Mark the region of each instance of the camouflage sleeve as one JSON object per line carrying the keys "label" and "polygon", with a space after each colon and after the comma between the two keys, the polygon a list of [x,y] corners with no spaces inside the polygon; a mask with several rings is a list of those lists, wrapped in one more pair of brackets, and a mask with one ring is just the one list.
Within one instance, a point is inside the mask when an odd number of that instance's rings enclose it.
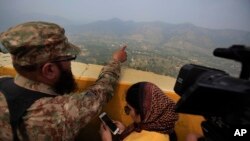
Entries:
{"label": "camouflage sleeve", "polygon": [[90,86],[87,90],[88,95],[99,96],[104,103],[103,104],[107,102],[110,100],[114,93],[114,89],[120,76],[120,64],[119,62],[111,61],[109,64],[102,68],[101,72],[99,75],[99,76],[94,85]]}
{"label": "camouflage sleeve", "polygon": [[86,91],[80,94],[74,94],[70,96],[69,97],[69,101],[65,107],[65,111],[64,115],[66,116],[67,122],[66,129],[67,129],[71,130],[67,133],[72,133],[72,128],[75,133],[75,134],[92,119],[97,116],[97,115],[101,110],[104,105],[108,102],[113,95],[115,87],[118,81],[120,74],[120,64],[119,62],[111,61],[109,64],[103,67],[99,76],[95,83],[89,87]]}

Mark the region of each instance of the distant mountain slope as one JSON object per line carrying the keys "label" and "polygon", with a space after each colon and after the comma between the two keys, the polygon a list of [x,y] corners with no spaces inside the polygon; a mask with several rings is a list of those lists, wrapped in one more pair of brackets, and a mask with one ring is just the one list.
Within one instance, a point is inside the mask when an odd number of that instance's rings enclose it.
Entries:
{"label": "distant mountain slope", "polygon": [[105,21],[99,21],[79,26],[68,26],[66,27],[69,38],[69,40],[81,47],[86,54],[78,56],[78,60],[86,63],[103,64],[108,60],[111,55],[112,51],[124,43],[128,44],[128,57],[127,66],[135,69],[154,72],[160,74],[168,75],[176,77],[181,67],[185,64],[192,63],[220,69],[227,71],[235,76],[238,75],[240,68],[239,64],[228,60],[217,58],[212,55],[213,50],[218,47],[228,47],[234,44],[239,44],[250,45],[250,32],[229,29],[219,30],[203,28],[190,24],[170,24],[162,22],[144,22],[122,21],[117,18]]}
{"label": "distant mountain slope", "polygon": [[78,27],[74,26],[68,28],[71,32],[87,36],[95,37],[100,38],[105,36],[112,38],[119,38],[141,42],[148,42],[154,45],[154,47],[159,47],[164,45],[179,46],[181,42],[193,46],[209,48],[223,47],[227,47],[233,44],[243,44],[250,45],[250,32],[230,29],[219,30],[203,28],[190,24],[171,24],[160,22],[138,22],[138,23],[131,21],[122,21],[116,18],[111,20],[103,21],[99,21],[84,25]]}

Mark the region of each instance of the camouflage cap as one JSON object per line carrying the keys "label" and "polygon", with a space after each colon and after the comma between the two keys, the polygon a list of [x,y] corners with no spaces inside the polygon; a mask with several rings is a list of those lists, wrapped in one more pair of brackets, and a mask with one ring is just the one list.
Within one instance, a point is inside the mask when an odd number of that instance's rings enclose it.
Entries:
{"label": "camouflage cap", "polygon": [[65,29],[56,24],[45,22],[27,22],[8,29],[7,31],[0,34],[0,41],[7,50],[13,55],[13,62],[22,66],[37,64],[46,62],[62,56],[78,55],[81,49],[68,42],[67,38],[65,35]]}

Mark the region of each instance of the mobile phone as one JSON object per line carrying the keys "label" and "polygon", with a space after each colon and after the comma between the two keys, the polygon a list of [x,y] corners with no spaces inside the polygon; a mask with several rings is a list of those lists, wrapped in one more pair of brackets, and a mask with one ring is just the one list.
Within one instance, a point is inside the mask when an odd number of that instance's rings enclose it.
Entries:
{"label": "mobile phone", "polygon": [[107,125],[110,131],[115,135],[119,132],[119,128],[115,125],[109,116],[104,112],[103,113],[99,115],[99,119],[100,117],[101,121],[105,123],[105,125]]}

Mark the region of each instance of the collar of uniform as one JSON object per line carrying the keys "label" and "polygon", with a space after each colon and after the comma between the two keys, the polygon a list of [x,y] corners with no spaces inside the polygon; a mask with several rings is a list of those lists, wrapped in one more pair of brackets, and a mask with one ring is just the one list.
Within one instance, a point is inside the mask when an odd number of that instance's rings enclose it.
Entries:
{"label": "collar of uniform", "polygon": [[26,78],[18,74],[17,74],[15,78],[14,83],[20,86],[21,87],[31,90],[40,92],[52,95],[60,95],[56,93],[55,93],[50,86],[46,85],[46,84],[34,81]]}

